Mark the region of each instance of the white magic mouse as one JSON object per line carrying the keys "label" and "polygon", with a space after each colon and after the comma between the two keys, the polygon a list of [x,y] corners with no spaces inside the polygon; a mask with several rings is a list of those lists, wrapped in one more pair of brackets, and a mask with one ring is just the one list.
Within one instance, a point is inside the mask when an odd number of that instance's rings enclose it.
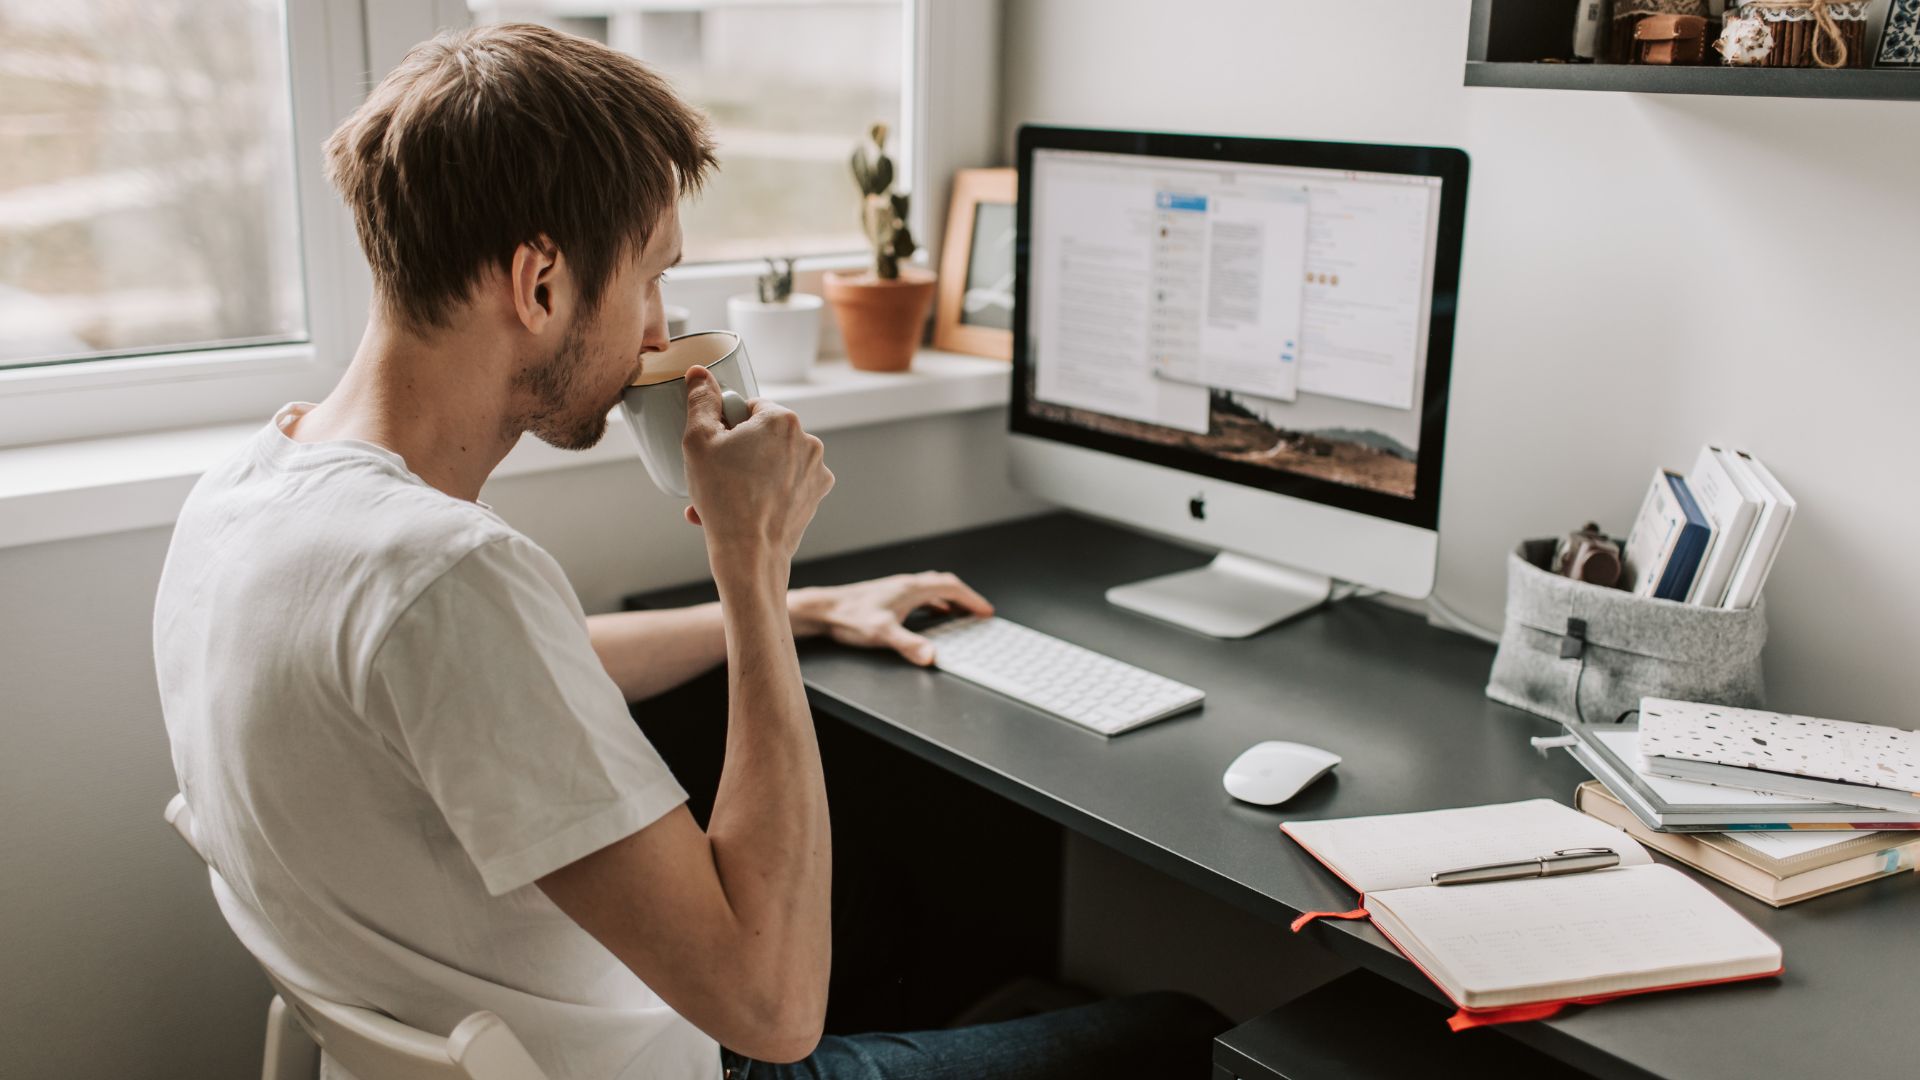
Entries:
{"label": "white magic mouse", "polygon": [[1236,799],[1260,805],[1273,805],[1285,802],[1329,772],[1343,760],[1337,754],[1308,745],[1284,741],[1267,741],[1255,745],[1244,752],[1228,767],[1223,779],[1226,791]]}

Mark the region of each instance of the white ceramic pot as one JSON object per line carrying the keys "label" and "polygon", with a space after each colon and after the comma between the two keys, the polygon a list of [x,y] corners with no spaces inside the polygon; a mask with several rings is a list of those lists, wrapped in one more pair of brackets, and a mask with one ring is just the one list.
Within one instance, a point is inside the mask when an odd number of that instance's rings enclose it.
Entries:
{"label": "white ceramic pot", "polygon": [[768,383],[788,383],[805,381],[818,355],[822,299],[817,295],[794,293],[783,303],[764,303],[752,295],[735,295],[728,300],[729,326],[752,350],[754,368],[761,381]]}

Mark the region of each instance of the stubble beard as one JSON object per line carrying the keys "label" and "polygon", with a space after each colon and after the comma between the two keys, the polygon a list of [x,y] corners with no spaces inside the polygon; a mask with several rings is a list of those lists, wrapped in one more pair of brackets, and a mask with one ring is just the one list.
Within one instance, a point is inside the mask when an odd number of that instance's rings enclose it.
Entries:
{"label": "stubble beard", "polygon": [[510,422],[512,439],[523,431],[560,450],[586,450],[596,445],[604,435],[611,403],[583,400],[590,389],[584,385],[584,373],[595,369],[588,356],[587,328],[577,323],[571,327],[552,355],[541,363],[523,371],[515,380],[516,390],[524,391],[535,402],[530,409]]}

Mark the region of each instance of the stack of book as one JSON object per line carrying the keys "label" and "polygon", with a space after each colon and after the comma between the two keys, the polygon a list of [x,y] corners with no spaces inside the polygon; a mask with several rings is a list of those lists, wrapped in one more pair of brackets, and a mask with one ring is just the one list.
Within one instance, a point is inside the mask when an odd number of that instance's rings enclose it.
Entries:
{"label": "stack of book", "polygon": [[1639,725],[1569,725],[1569,751],[1596,778],[1576,791],[1577,808],[1628,832],[1643,843],[1776,907],[1915,868],[1920,854],[1920,732],[1646,698]]}
{"label": "stack of book", "polygon": [[1760,461],[1746,452],[1706,446],[1686,475],[1658,469],[1624,546],[1621,587],[1640,596],[1732,609],[1748,608],[1759,595],[1795,512],[1796,502]]}
{"label": "stack of book", "polygon": [[1647,829],[1608,789],[1596,781],[1586,781],[1576,791],[1576,808],[1629,834],[1642,843],[1776,908],[1915,868],[1915,854],[1920,851],[1920,834],[1871,831],[1657,833]]}

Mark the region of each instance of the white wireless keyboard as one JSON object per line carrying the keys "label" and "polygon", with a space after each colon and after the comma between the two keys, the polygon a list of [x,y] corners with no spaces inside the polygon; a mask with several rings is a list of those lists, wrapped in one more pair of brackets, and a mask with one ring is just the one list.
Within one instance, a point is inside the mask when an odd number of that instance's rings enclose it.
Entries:
{"label": "white wireless keyboard", "polygon": [[999,618],[964,618],[932,627],[924,635],[936,644],[936,668],[1018,700],[1044,712],[1105,735],[1117,734],[1198,706],[1205,699],[1203,691],[1040,632]]}

